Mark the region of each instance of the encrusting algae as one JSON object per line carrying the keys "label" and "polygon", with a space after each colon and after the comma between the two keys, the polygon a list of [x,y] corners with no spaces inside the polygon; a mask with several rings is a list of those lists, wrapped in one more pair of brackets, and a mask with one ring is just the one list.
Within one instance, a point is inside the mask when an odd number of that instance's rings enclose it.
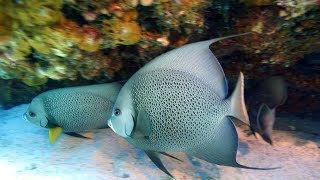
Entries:
{"label": "encrusting algae", "polygon": [[[106,77],[107,80],[113,77],[115,73],[119,71],[122,66],[122,61],[127,57],[121,57],[121,51],[117,50],[123,46],[135,45],[139,49],[136,54],[130,55],[138,57],[143,54],[142,49],[148,47],[159,53],[164,51],[163,44],[158,42],[158,38],[168,38],[172,29],[177,29],[185,40],[195,31],[203,27],[199,10],[206,7],[201,1],[185,1],[145,0],[87,1],[69,1],[57,0],[51,1],[45,0],[15,1],[5,0],[0,2],[0,76],[4,79],[18,79],[30,86],[36,86],[47,83],[48,79],[57,80],[68,80],[85,79],[89,80]],[[180,12],[179,18],[174,14]],[[143,57],[148,57],[148,53]]]}

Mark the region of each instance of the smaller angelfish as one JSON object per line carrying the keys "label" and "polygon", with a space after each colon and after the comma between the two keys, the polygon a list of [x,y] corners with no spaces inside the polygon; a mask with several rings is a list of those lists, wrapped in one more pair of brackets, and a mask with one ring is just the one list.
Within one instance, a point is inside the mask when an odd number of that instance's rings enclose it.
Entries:
{"label": "smaller angelfish", "polygon": [[79,137],[84,137],[76,132],[83,132],[95,129],[107,128],[106,120],[111,116],[113,104],[122,86],[118,83],[109,83],[105,84],[74,87],[56,89],[45,92],[37,96],[33,99],[24,116],[27,120],[36,125],[49,129],[49,140],[51,144],[55,142],[58,137],[62,132]]}
{"label": "smaller angelfish", "polygon": [[276,117],[275,113],[278,106],[283,105],[287,98],[287,86],[283,78],[279,76],[274,76],[262,82],[259,86],[255,88],[255,93],[249,97],[247,102],[248,108],[248,113],[250,121],[250,131],[248,135],[257,133],[260,134],[263,139],[267,142],[272,145],[272,141],[271,137],[274,124]]}

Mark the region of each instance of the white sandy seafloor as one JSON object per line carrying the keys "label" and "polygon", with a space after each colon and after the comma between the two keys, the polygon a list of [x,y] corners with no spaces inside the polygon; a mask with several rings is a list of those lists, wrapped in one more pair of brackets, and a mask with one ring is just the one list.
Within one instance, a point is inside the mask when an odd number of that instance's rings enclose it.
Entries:
{"label": "white sandy seafloor", "polygon": [[[48,131],[31,124],[23,119],[22,115],[25,111],[28,105],[21,105],[8,110],[0,110],[0,179],[88,179],[92,180],[97,179],[169,179],[168,176],[156,168],[144,153],[144,152],[135,148],[116,135],[109,129],[104,129],[96,131],[93,139],[85,139],[77,138],[62,134],[54,145],[50,145],[47,137]],[[271,146],[259,139],[252,136],[247,137],[242,133],[243,129],[238,129],[240,136],[240,146],[238,154],[238,162],[245,165],[257,167],[276,167],[280,166],[283,168],[269,171],[240,169],[215,165],[193,158],[188,157],[180,153],[172,154],[184,161],[182,162],[166,157],[162,157],[163,163],[176,179],[277,179],[313,179],[317,180],[320,179],[320,137],[314,133],[314,135],[303,132],[291,131],[274,131],[273,137],[275,145]]]}

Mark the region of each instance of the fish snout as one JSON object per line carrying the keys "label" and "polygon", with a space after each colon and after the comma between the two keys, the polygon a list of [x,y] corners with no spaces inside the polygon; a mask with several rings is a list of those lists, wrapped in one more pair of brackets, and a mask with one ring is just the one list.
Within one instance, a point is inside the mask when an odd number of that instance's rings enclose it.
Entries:
{"label": "fish snout", "polygon": [[29,122],[28,118],[27,117],[27,113],[25,113],[22,115],[24,120]]}
{"label": "fish snout", "polygon": [[112,124],[111,119],[109,119],[108,122],[107,122],[109,127],[116,133],[116,132]]}

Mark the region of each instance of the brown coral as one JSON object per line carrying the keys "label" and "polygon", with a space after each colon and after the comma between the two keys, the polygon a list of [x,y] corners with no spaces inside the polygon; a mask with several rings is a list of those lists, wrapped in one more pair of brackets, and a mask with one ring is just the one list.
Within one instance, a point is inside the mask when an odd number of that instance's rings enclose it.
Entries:
{"label": "brown coral", "polygon": [[[125,0],[103,1],[68,1],[56,0],[52,1],[44,0],[17,1],[3,0],[0,4],[0,74],[2,78],[11,79],[16,78],[31,86],[37,86],[46,83],[48,79],[59,80],[71,80],[82,79],[95,80],[101,78],[109,79],[122,68],[122,62],[132,58],[136,61],[146,62],[158,54],[163,52],[169,44],[181,45],[186,42],[191,34],[203,27],[202,15],[198,12],[209,4],[203,0],[191,1],[187,0],[175,1],[151,1]],[[129,53],[120,52],[127,45],[136,45],[134,50],[129,49]],[[149,17],[156,18],[156,21],[148,21]],[[169,38],[172,32],[176,38]],[[152,52],[146,51],[146,49],[154,50]]]}

